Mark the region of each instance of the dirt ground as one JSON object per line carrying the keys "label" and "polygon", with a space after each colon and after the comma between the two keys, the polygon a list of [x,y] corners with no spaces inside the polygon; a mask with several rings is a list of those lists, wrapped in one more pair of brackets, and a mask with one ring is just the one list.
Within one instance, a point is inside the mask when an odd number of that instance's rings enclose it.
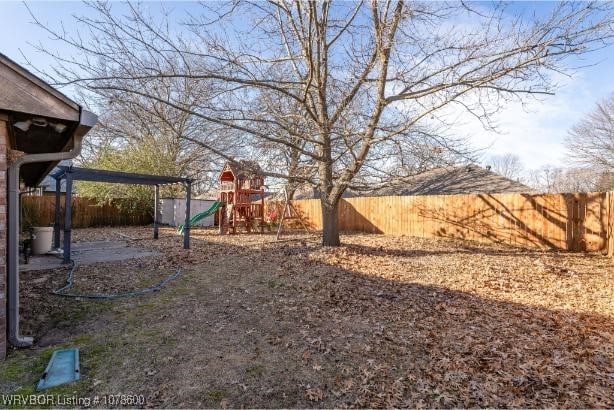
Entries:
{"label": "dirt ground", "polygon": [[159,241],[150,240],[151,228],[82,229],[74,232],[75,241],[132,238],[131,245],[161,251],[163,256],[77,268],[75,275],[75,292],[112,293],[150,286],[182,267],[182,275],[158,293],[111,301],[66,300],[48,293],[64,283],[65,270],[22,273],[23,334],[36,336],[35,348],[9,352],[9,359],[0,366],[0,392],[30,393],[53,349],[64,346],[80,347],[82,381],[56,391],[81,397],[111,394],[144,395],[147,407],[561,407],[573,408],[614,408],[614,261],[599,255],[532,251],[469,242],[369,235],[344,235],[342,248],[328,249],[308,240],[276,242],[273,235],[218,236],[214,231],[194,230],[191,250],[183,251],[180,238],[170,229],[163,229]]}

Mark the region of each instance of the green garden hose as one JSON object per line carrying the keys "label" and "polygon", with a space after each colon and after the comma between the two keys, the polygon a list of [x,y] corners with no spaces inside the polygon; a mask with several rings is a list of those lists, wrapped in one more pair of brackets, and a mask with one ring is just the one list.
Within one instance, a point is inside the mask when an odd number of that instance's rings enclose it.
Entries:
{"label": "green garden hose", "polygon": [[65,285],[61,288],[53,291],[51,293],[58,296],[69,298],[75,298],[97,300],[110,300],[130,297],[157,292],[169,283],[179,277],[182,273],[182,269],[178,267],[175,273],[171,275],[152,287],[121,293],[107,294],[83,294],[65,293],[73,287],[74,283],[74,272],[77,266],[74,260],[71,259]]}

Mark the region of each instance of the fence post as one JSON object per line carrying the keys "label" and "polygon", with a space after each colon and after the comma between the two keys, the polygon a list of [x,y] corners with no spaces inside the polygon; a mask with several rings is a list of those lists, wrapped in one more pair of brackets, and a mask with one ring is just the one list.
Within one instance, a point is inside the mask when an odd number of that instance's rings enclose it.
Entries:
{"label": "fence post", "polygon": [[607,225],[606,229],[607,233],[606,235],[607,247],[607,255],[614,258],[614,191],[606,192],[606,199]]}

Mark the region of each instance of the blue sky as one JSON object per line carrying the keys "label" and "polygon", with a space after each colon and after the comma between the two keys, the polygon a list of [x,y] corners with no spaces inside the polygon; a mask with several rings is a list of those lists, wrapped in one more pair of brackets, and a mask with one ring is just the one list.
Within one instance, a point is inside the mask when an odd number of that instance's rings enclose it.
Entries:
{"label": "blue sky", "polygon": [[[468,116],[463,122],[458,124],[458,133],[470,136],[473,143],[479,147],[488,147],[486,155],[493,154],[516,153],[527,168],[537,168],[544,165],[566,166],[565,151],[562,143],[568,130],[584,115],[592,110],[596,102],[614,91],[614,47],[609,47],[585,56],[583,60],[569,61],[574,65],[589,65],[579,70],[570,78],[560,76],[557,81],[561,84],[555,96],[544,97],[539,101],[530,103],[524,108],[519,104],[511,104],[496,117],[499,133],[488,132]],[[50,57],[37,52],[30,43],[42,43],[46,48],[63,53],[71,53],[62,44],[51,40],[47,33],[32,24],[30,15],[22,2],[0,1],[0,13],[3,23],[0,27],[0,51],[19,63],[25,63],[24,55],[36,68],[47,70],[53,63]],[[45,23],[57,27],[61,22],[70,23],[72,13],[83,14],[87,10],[81,2],[28,2],[30,8]],[[553,4],[545,2],[537,3],[523,2],[511,5],[514,11],[543,13]],[[187,10],[198,11],[199,3],[170,2],[165,4],[165,8],[174,10],[179,14]],[[150,3],[153,8],[158,7],[160,3]],[[71,90],[64,90],[69,96]]]}

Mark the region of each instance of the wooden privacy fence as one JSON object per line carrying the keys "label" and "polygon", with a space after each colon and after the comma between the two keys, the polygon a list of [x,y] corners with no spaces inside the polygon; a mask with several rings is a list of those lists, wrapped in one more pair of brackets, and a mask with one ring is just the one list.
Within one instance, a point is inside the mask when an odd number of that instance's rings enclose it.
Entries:
{"label": "wooden privacy fence", "polygon": [[[479,194],[457,195],[365,197],[342,199],[339,211],[340,230],[351,231],[423,237],[444,237],[503,243],[519,246],[576,251],[608,251],[614,255],[614,192],[604,193],[537,194]],[[322,229],[322,221],[320,201],[316,199],[292,201],[296,208],[314,229]]]}
{"label": "wooden privacy fence", "polygon": [[[77,197],[73,197],[72,208],[72,224],[74,228],[78,228],[106,226],[146,225],[153,222],[152,214],[147,210],[138,212],[132,212],[118,207],[112,204],[97,205],[95,201],[87,198]],[[48,226],[53,225],[55,212],[55,196],[24,196],[21,198],[22,204],[22,212],[23,224],[27,223],[33,226]],[[64,205],[64,198],[62,195],[61,202],[62,223],[63,223]]]}

